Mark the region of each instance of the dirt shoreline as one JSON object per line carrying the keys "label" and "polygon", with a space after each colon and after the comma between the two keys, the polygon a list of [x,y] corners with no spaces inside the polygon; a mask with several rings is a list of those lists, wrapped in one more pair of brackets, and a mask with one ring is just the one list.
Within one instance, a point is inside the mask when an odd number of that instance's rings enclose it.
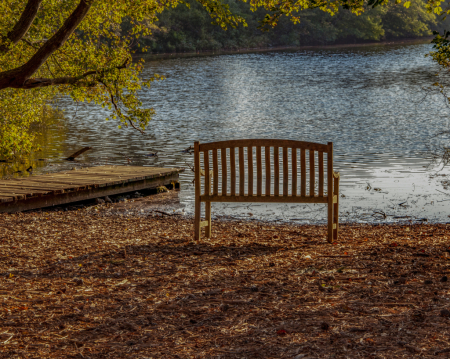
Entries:
{"label": "dirt shoreline", "polygon": [[[194,214],[185,210],[185,204],[180,202],[179,194],[179,190],[171,190],[167,192],[156,194],[151,194],[147,193],[136,199],[133,192],[112,197],[114,203],[98,205],[92,200],[81,203],[63,205],[53,208],[41,209],[36,212],[49,211],[64,211],[70,209],[83,209],[93,214],[105,216],[136,216],[145,217],[149,216],[154,217],[176,217],[185,220],[191,220]],[[374,209],[372,215],[373,221],[367,221],[367,213],[364,213],[364,217],[357,217],[347,218],[343,213],[340,219],[341,223],[353,224],[364,223],[371,225],[421,224],[422,223],[445,224],[450,224],[446,221],[438,222],[424,218],[417,218],[399,213],[398,216],[388,215],[378,209]],[[243,211],[247,214],[245,216],[241,210],[234,215],[229,215],[213,213],[213,222],[218,221],[241,221],[253,223],[267,224],[280,223],[294,226],[303,224],[314,225],[322,225],[326,223],[326,210],[323,211],[323,218],[318,220],[308,219],[309,218],[295,220],[291,219],[282,219],[269,216],[260,217],[256,217],[249,211]]]}
{"label": "dirt shoreline", "polygon": [[447,357],[450,349],[449,225],[342,225],[339,241],[333,244],[326,243],[326,226],[271,224],[236,221],[215,221],[212,239],[193,240],[192,221],[175,216],[168,217],[108,215],[88,208],[64,211],[0,214],[0,342],[0,358],[274,358],[421,357]]}
{"label": "dirt shoreline", "polygon": [[337,44],[323,45],[293,46],[285,46],[261,48],[243,48],[236,50],[201,51],[197,52],[170,53],[150,54],[137,54],[133,55],[133,59],[144,59],[150,61],[162,59],[184,58],[215,55],[237,54],[263,52],[287,50],[291,51],[300,50],[317,49],[348,48],[352,48],[372,46],[381,46],[407,44],[417,44],[430,43],[434,37],[427,37],[412,39],[409,38],[405,39],[400,39],[389,41],[372,42],[362,43]]}

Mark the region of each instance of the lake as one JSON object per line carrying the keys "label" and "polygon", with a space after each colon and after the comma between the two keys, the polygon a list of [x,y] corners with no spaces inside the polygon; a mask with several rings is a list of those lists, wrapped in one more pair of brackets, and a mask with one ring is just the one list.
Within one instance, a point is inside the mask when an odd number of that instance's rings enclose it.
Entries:
{"label": "lake", "polygon": [[[435,134],[447,128],[450,110],[442,95],[425,89],[435,82],[438,69],[426,55],[431,49],[430,44],[398,44],[378,46],[320,48],[202,56],[185,58],[153,59],[147,62],[145,75],[156,73],[167,77],[141,93],[144,104],[157,112],[144,136],[131,129],[117,129],[117,123],[106,122],[104,110],[94,105],[73,103],[70,99],[59,100],[59,106],[65,109],[66,120],[50,128],[42,153],[37,154],[48,161],[36,161],[37,173],[66,169],[75,165],[64,161],[63,157],[85,146],[93,147],[76,165],[91,164],[125,164],[149,166],[175,166],[188,168],[181,178],[180,200],[190,214],[193,210],[193,174],[188,167],[193,165],[193,155],[181,153],[195,141],[206,142],[228,139],[255,138],[278,138],[325,143],[332,140],[335,151],[335,169],[341,173],[341,221],[375,222],[425,218],[431,221],[450,222],[450,178],[448,169],[431,165],[430,151],[448,144],[448,140]],[[326,214],[324,205],[263,205],[213,204],[213,215],[306,223],[324,223]],[[144,156],[154,150],[160,151],[157,158]]]}

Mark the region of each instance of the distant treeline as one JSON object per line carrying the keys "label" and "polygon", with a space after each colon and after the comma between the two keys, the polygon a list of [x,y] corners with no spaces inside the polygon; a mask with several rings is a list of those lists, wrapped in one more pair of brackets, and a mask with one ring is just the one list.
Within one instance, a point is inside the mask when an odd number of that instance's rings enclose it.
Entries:
{"label": "distant treeline", "polygon": [[[258,29],[259,20],[263,19],[266,12],[262,10],[251,12],[248,3],[234,0],[227,0],[232,12],[240,15],[246,19],[248,27],[239,26],[238,28],[225,31],[211,23],[211,19],[198,2],[187,0],[190,5],[190,9],[184,5],[180,5],[174,9],[164,11],[156,23],[147,25],[152,28],[152,35],[140,39],[139,44],[135,44],[137,52],[143,47],[148,47],[148,51],[155,53],[178,52],[190,52],[212,50],[233,50],[245,48],[339,44],[355,43],[406,38],[415,38],[432,35],[432,30],[442,30],[449,27],[449,21],[440,21],[435,14],[427,13],[423,0],[412,0],[409,9],[405,8],[403,4],[391,4],[369,9],[361,15],[357,16],[342,8],[337,15],[332,16],[318,9],[314,9],[301,12],[299,24],[294,24],[287,18],[283,18],[275,28],[268,32],[263,32]],[[128,24],[124,24],[125,31]]]}

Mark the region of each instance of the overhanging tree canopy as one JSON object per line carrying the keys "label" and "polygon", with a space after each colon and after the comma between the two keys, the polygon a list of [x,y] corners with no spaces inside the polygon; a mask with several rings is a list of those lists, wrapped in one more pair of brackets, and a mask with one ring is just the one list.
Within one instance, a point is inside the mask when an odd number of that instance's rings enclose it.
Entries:
{"label": "overhanging tree canopy", "polygon": [[[11,156],[19,151],[31,149],[32,135],[27,131],[31,123],[39,117],[39,112],[49,99],[58,94],[70,95],[76,101],[93,101],[111,109],[111,117],[119,120],[126,125],[143,131],[154,113],[153,109],[144,109],[136,94],[143,86],[147,86],[159,76],[143,79],[139,76],[142,69],[142,62],[133,63],[130,48],[137,37],[150,34],[150,29],[143,25],[143,21],[152,22],[157,19],[157,14],[165,9],[179,5],[184,0],[1,0],[0,5],[0,156]],[[363,12],[366,7],[387,3],[387,1],[371,0],[367,3],[361,0],[249,0],[251,9],[264,8],[269,13],[261,21],[261,27],[265,29],[275,26],[282,15],[290,16],[294,22],[299,22],[298,13],[305,9],[316,8],[334,14],[341,6],[357,14]],[[219,0],[197,0],[211,16],[213,22],[225,29],[229,26],[246,25],[244,19],[231,13],[227,4]],[[428,4],[429,8],[441,13],[440,1],[430,0]],[[132,22],[131,30],[125,33],[121,26],[125,19]],[[407,0],[403,5],[410,6]]]}

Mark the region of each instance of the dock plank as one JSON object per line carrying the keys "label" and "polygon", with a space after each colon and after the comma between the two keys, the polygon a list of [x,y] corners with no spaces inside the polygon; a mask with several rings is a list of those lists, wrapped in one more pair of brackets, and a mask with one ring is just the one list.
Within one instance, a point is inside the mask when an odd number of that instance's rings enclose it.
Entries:
{"label": "dock plank", "polygon": [[49,179],[54,180],[62,180],[64,181],[68,179],[73,182],[89,183],[93,181],[98,182],[119,181],[124,181],[133,180],[133,181],[146,179],[155,177],[155,175],[131,174],[118,174],[108,173],[104,174],[98,173],[81,173],[69,174],[64,173],[60,174],[56,174],[45,178],[36,178],[33,180],[44,182],[48,181]]}
{"label": "dock plank", "polygon": [[24,193],[32,195],[44,194],[48,194],[52,191],[46,190],[41,189],[43,188],[36,189],[38,188],[32,188],[28,187],[24,188],[22,187],[10,186],[0,185],[0,191],[6,192],[4,191],[6,191],[14,193]]}
{"label": "dock plank", "polygon": [[27,197],[26,196],[25,194],[16,194],[8,192],[0,192],[0,197],[11,198],[13,198],[13,200],[23,199]]}
{"label": "dock plank", "polygon": [[[86,169],[74,171],[76,173],[90,174],[94,173],[101,174],[110,174],[127,175],[131,174],[132,175],[158,175],[162,173],[165,173],[167,171],[161,171],[161,169],[152,169],[142,170],[142,168],[138,170],[134,171],[131,169],[122,169],[115,171],[117,170],[106,168],[108,169],[95,169],[95,167],[93,168]],[[66,172],[67,174],[72,172]]]}
{"label": "dock plank", "polygon": [[158,176],[167,174],[168,173],[158,171],[152,172],[151,171],[145,172],[138,172],[134,173],[130,172],[124,172],[114,173],[111,171],[98,171],[100,172],[92,171],[87,171],[89,172],[78,173],[81,175],[91,175],[106,176],[111,175],[130,178],[140,177],[151,178]]}
{"label": "dock plank", "polygon": [[94,187],[98,187],[102,185],[113,185],[122,184],[125,182],[119,179],[113,180],[110,179],[106,180],[98,180],[86,178],[81,179],[79,178],[66,178],[54,178],[46,180],[44,179],[38,179],[34,181],[37,185],[41,184],[47,187],[50,185],[54,185],[59,187],[55,188],[66,191],[73,190],[82,190]]}
{"label": "dock plank", "polygon": [[[33,179],[31,182],[38,184],[46,185],[55,184],[56,187],[63,187],[61,186],[69,187],[73,187],[73,180],[69,179],[63,180],[65,179],[56,179],[51,178],[47,179]],[[81,184],[75,186],[79,187],[83,187],[83,188],[87,186],[86,181],[85,181]]]}
{"label": "dock plank", "polygon": [[30,189],[23,189],[12,187],[1,186],[0,188],[0,192],[4,193],[8,193],[13,195],[16,194],[23,194],[32,195],[32,192],[36,192],[37,193],[39,192],[43,194],[48,193],[48,191],[43,191],[37,190],[37,191]]}
{"label": "dock plank", "polygon": [[91,175],[87,174],[77,174],[73,175],[66,175],[50,176],[46,178],[34,178],[33,181],[43,183],[47,183],[51,181],[55,182],[68,183],[80,183],[84,184],[95,183],[106,183],[109,181],[115,182],[117,181],[140,180],[145,179],[145,176],[131,176],[111,175],[111,174],[103,176],[94,174]]}
{"label": "dock plank", "polygon": [[[17,185],[34,187],[32,186],[39,187],[45,189],[51,189],[55,191],[56,192],[59,190],[66,190],[80,188],[80,186],[76,186],[64,183],[62,183],[58,181],[39,181],[29,180],[26,182],[18,182]],[[82,187],[85,188],[85,186]]]}
{"label": "dock plank", "polygon": [[[103,177],[91,176],[85,175],[87,176],[55,176],[48,179],[50,180],[42,179],[36,179],[36,182],[46,183],[51,181],[55,182],[68,183],[77,183],[85,185],[114,182],[118,182],[122,183],[124,181],[128,181],[130,178],[126,178],[117,176],[107,176]],[[135,177],[135,180],[139,180],[144,179],[141,177]]]}
{"label": "dock plank", "polygon": [[[31,180],[29,181],[23,182],[9,181],[10,183],[5,184],[5,186],[23,188],[38,189],[56,191],[61,190],[68,187],[66,185],[55,183],[52,184],[32,181]],[[0,184],[0,188],[4,185]]]}

